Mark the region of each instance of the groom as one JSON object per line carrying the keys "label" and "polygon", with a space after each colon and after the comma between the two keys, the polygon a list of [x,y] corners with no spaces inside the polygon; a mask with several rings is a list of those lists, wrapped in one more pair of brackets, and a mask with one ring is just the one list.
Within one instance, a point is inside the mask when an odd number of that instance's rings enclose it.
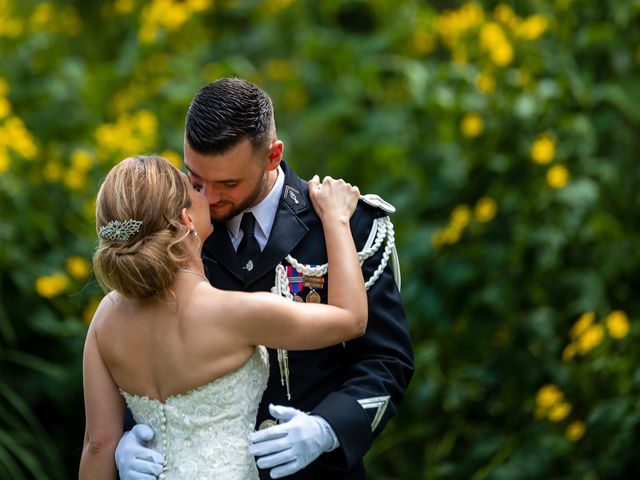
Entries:
{"label": "groom", "polygon": [[[215,287],[228,290],[269,291],[274,286],[276,266],[283,265],[294,300],[327,303],[327,275],[305,274],[301,265],[321,265],[327,262],[322,226],[309,201],[307,186],[282,159],[284,143],[277,139],[271,98],[250,81],[227,77],[205,86],[195,96],[187,114],[184,149],[184,161],[191,183],[208,197],[214,230],[203,247],[203,259],[209,280]],[[261,478],[323,479],[366,479],[362,458],[374,440],[397,410],[413,372],[412,348],[399,292],[390,267],[386,266],[368,292],[369,312],[367,332],[363,337],[336,346],[308,352],[270,350],[270,377],[259,410],[250,450],[256,457]],[[115,453],[121,480],[151,480],[161,472],[161,456],[144,446],[153,434],[141,424],[123,436]],[[361,202],[351,220],[351,226],[358,251],[367,243],[374,219],[387,215],[382,209]],[[384,246],[362,264],[365,281],[373,276],[382,259]],[[297,268],[284,258],[288,255],[299,261]]]}

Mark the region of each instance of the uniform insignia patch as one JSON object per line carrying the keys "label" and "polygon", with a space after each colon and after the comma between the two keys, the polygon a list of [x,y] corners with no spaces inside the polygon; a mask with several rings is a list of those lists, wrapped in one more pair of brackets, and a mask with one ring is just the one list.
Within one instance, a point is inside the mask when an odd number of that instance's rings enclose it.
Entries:
{"label": "uniform insignia patch", "polygon": [[291,199],[296,205],[300,203],[299,196],[300,198],[301,192],[289,185],[286,185],[284,192],[284,198],[287,199]]}
{"label": "uniform insignia patch", "polygon": [[379,424],[389,403],[390,398],[389,394],[384,396],[382,396],[360,399],[359,398],[358,402],[364,410],[376,409],[374,417],[371,424],[372,433]]}

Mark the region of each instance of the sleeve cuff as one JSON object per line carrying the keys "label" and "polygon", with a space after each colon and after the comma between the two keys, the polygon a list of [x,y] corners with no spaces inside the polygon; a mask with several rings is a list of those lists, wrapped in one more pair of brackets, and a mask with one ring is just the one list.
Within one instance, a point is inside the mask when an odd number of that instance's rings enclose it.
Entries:
{"label": "sleeve cuff", "polygon": [[317,420],[323,431],[325,437],[328,441],[328,448],[324,451],[329,452],[334,450],[340,446],[339,441],[335,433],[332,428],[326,420],[322,417],[318,415],[312,415]]}

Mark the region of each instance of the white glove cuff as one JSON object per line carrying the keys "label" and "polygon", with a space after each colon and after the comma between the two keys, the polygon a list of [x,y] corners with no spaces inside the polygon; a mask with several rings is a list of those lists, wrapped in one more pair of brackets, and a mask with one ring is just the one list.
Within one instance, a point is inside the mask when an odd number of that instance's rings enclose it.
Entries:
{"label": "white glove cuff", "polygon": [[326,441],[327,447],[325,452],[329,452],[339,447],[340,445],[339,441],[335,433],[332,428],[329,424],[323,417],[316,415],[312,415],[313,418],[316,419],[322,430],[323,436]]}

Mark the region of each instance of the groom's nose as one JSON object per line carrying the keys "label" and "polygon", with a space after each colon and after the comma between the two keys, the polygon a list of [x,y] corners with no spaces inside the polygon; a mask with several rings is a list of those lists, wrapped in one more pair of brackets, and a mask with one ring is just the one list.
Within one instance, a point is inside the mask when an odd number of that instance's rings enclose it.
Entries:
{"label": "groom's nose", "polygon": [[205,187],[205,192],[207,200],[209,205],[214,205],[218,203],[222,200],[222,196],[218,190],[209,185],[208,184],[206,189]]}

